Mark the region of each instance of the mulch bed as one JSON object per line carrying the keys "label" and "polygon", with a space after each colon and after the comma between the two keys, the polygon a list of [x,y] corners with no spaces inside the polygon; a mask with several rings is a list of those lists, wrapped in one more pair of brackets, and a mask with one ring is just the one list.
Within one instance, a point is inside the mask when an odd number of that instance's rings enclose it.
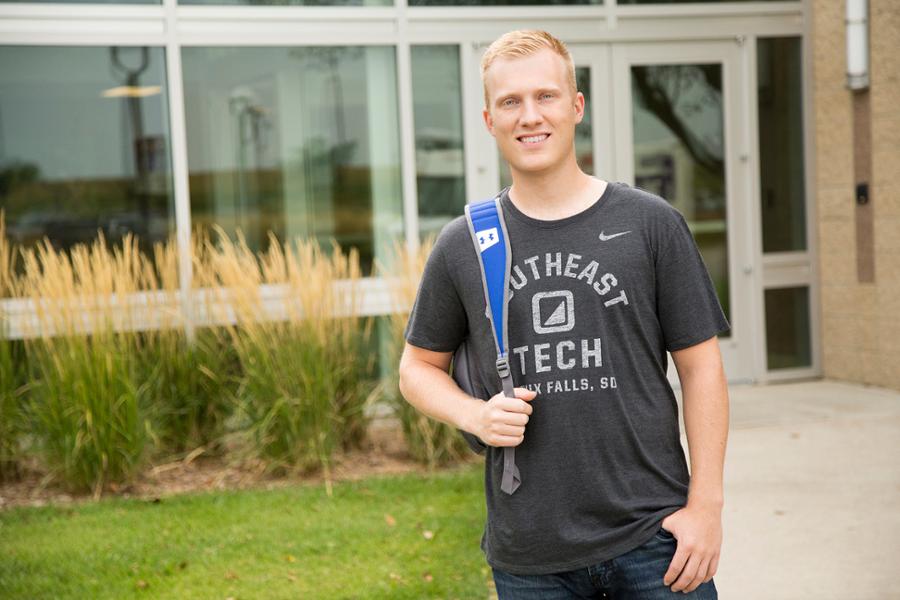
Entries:
{"label": "mulch bed", "polygon": [[[141,473],[132,484],[122,485],[111,484],[104,493],[104,497],[138,498],[151,500],[177,494],[228,489],[270,489],[302,483],[325,484],[321,473],[306,476],[300,475],[278,476],[265,473],[263,463],[246,462],[234,465],[225,457],[204,456],[201,448],[181,460],[155,465]],[[399,474],[428,471],[425,466],[412,460],[406,452],[401,430],[395,425],[372,425],[365,449],[335,456],[332,477],[334,482],[356,480],[376,475]],[[89,502],[95,500],[90,493],[73,494],[55,483],[45,481],[45,475],[34,465],[27,465],[21,479],[9,482],[0,482],[0,510],[21,506],[40,506]],[[462,463],[466,464],[480,462],[481,458],[471,453]]]}

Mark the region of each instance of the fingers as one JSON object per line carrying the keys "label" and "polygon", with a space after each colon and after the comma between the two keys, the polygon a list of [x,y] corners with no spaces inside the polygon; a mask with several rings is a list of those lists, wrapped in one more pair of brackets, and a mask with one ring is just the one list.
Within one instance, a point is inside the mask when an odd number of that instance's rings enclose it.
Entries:
{"label": "fingers", "polygon": [[530,419],[529,415],[524,413],[512,412],[504,411],[498,420],[506,425],[522,426],[526,425]]}
{"label": "fingers", "polygon": [[495,403],[496,406],[507,412],[528,415],[532,414],[533,410],[531,404],[516,398],[500,397]]}
{"label": "fingers", "polygon": [[717,571],[718,564],[719,560],[719,555],[717,552],[712,558],[710,562],[704,582],[710,581],[714,576]]}
{"label": "fingers", "polygon": [[516,446],[520,444],[524,441],[524,427],[518,427],[497,423],[490,423],[483,431],[482,435],[478,435],[487,445],[496,447],[503,446]]}
{"label": "fingers", "polygon": [[524,400],[532,400],[536,397],[537,393],[536,391],[527,388],[517,387],[514,389],[515,397]]}
{"label": "fingers", "polygon": [[528,414],[532,414],[533,410],[530,401],[536,397],[537,393],[526,388],[514,388],[515,398],[505,396],[502,391],[495,395],[491,400],[506,411]]}
{"label": "fingers", "polygon": [[500,423],[498,424],[492,424],[490,432],[495,435],[517,437],[524,436],[525,428],[524,426],[517,426]]}
{"label": "fingers", "polygon": [[664,585],[669,586],[675,581],[683,570],[688,560],[690,554],[683,543],[678,543],[675,554],[663,578]]}
{"label": "fingers", "polygon": [[537,395],[535,391],[520,387],[514,389],[516,397],[506,397],[502,391],[491,398],[481,418],[483,435],[478,436],[487,444],[496,447],[507,446],[517,446],[523,442],[525,426],[528,422],[533,409],[530,403]]}
{"label": "fingers", "polygon": [[524,436],[515,437],[507,436],[500,436],[492,439],[492,441],[484,440],[488,445],[496,447],[512,447],[520,445],[524,441]]}
{"label": "fingers", "polygon": [[528,422],[531,411],[531,406],[523,402],[513,398],[495,397],[488,408],[488,420],[491,422],[500,422],[512,425],[524,425]]}
{"label": "fingers", "polygon": [[508,412],[496,407],[490,412],[484,431],[483,441],[492,446],[518,446],[524,439],[525,426],[530,418],[527,414]]}
{"label": "fingers", "polygon": [[495,420],[490,422],[486,430],[486,434],[492,439],[496,439],[500,437],[523,438],[525,430],[525,423],[520,424],[504,422],[507,418],[528,419],[527,415],[523,415],[514,413],[503,413],[503,420]]}
{"label": "fingers", "polygon": [[711,561],[707,558],[702,560],[693,579],[685,589],[685,594],[693,591],[706,581],[708,567]]}
{"label": "fingers", "polygon": [[700,556],[696,553],[692,553],[678,578],[670,588],[674,592],[686,591],[688,586],[692,583],[696,576],[700,565]]}

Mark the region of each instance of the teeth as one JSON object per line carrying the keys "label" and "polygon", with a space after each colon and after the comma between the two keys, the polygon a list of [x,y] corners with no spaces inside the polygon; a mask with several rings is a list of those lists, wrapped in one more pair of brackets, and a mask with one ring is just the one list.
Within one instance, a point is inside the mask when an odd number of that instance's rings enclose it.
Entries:
{"label": "teeth", "polygon": [[543,135],[527,137],[520,138],[525,142],[528,143],[533,143],[541,141],[547,138],[547,134],[543,134]]}

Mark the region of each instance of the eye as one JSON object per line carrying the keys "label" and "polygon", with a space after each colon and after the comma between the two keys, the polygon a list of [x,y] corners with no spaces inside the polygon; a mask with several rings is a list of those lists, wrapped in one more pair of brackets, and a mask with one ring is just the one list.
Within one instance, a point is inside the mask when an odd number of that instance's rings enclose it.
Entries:
{"label": "eye", "polygon": [[546,93],[542,94],[542,97],[548,97],[546,96],[552,97],[553,95],[553,94],[549,92],[545,92]]}
{"label": "eye", "polygon": [[516,100],[512,98],[508,98],[503,101],[503,106],[509,106],[510,104],[510,102],[514,102]]}

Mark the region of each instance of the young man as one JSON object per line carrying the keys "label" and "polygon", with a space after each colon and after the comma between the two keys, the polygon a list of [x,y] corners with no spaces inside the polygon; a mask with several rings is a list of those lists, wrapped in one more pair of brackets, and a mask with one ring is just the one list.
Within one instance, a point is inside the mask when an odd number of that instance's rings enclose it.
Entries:
{"label": "young man", "polygon": [[[723,468],[728,422],[727,389],[716,334],[730,329],[684,217],[664,199],[626,185],[592,177],[579,170],[574,154],[574,130],[585,114],[584,95],[576,90],[574,66],[566,46],[543,30],[508,32],[489,47],[481,63],[485,95],[484,120],[511,169],[513,185],[500,193],[512,251],[511,296],[508,309],[510,360],[517,398],[505,398],[494,366],[496,353],[487,318],[478,262],[464,215],[444,227],[430,256],[405,333],[407,342],[400,364],[400,388],[406,400],[428,416],[478,436],[486,444],[485,489],[488,514],[481,544],[501,598],[667,598],[672,597],[717,598],[714,581],[722,541]],[[469,336],[477,365],[476,398],[465,394],[447,374],[453,350]],[[667,350],[671,352],[682,384],[685,421],[692,469],[689,476],[680,440],[676,398],[666,378]],[[522,483],[513,494],[502,493],[503,448],[513,445]]]}

